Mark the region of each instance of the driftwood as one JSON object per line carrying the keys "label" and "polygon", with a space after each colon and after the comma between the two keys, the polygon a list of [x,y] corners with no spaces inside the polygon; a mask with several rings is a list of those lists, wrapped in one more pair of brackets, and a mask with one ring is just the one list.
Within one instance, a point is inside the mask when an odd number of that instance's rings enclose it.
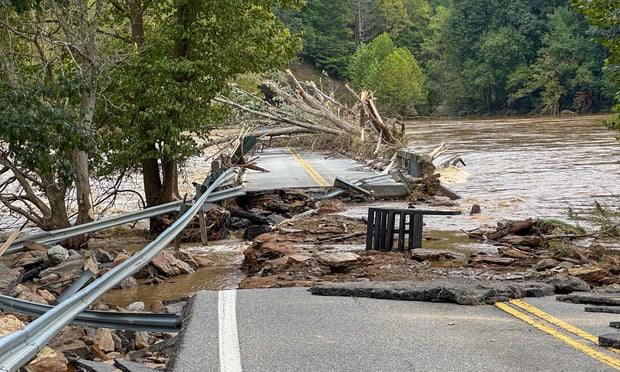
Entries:
{"label": "driftwood", "polygon": [[536,221],[532,219],[528,219],[520,221],[506,221],[499,225],[498,223],[498,229],[494,232],[487,235],[488,240],[499,241],[503,237],[510,235],[518,235],[519,232],[529,229],[536,224]]}
{"label": "driftwood", "polygon": [[[215,102],[225,104],[267,121],[266,127],[271,123],[277,125],[287,124],[286,128],[272,128],[264,130],[250,132],[246,135],[261,138],[305,133],[326,134],[346,138],[356,139],[359,148],[374,148],[374,155],[378,154],[382,146],[388,146],[397,148],[402,147],[402,137],[405,131],[401,129],[399,133],[395,128],[390,128],[386,125],[374,103],[374,99],[370,91],[363,91],[358,95],[348,88],[358,100],[358,104],[351,108],[339,102],[329,95],[323,92],[313,82],[300,83],[289,69],[285,73],[289,86],[281,86],[273,82],[266,82],[262,84],[289,105],[287,110],[274,106],[269,106],[264,109],[258,109],[236,102],[229,98],[221,96],[214,98]],[[221,143],[237,140],[235,136],[208,141],[203,148]],[[258,98],[244,91],[252,98]]]}

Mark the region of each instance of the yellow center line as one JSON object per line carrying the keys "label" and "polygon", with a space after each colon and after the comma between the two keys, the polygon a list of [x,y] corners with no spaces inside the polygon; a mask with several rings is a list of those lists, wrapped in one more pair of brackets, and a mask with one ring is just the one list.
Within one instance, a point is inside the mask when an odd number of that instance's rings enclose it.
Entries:
{"label": "yellow center line", "polygon": [[330,186],[331,184],[326,181],[318,172],[291,148],[287,149],[289,150],[293,156],[301,165],[304,169],[319,186]]}
{"label": "yellow center line", "polygon": [[584,339],[594,343],[598,345],[598,337],[590,334],[556,317],[521,300],[516,299],[508,302],[546,321],[570,332]]}
{"label": "yellow center line", "polygon": [[543,324],[529,316],[505,303],[497,302],[495,306],[519,319],[528,324],[564,342],[570,346],[605,363],[618,370],[620,370],[620,360],[610,356],[570,337],[544,324]]}

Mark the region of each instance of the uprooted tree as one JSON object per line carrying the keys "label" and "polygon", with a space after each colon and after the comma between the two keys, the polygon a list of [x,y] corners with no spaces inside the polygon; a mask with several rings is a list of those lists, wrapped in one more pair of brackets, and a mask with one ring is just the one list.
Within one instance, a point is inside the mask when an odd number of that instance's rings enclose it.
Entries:
{"label": "uprooted tree", "polygon": [[[351,106],[343,103],[319,89],[314,82],[299,82],[291,71],[286,70],[286,84],[279,84],[273,81],[267,81],[262,84],[273,94],[281,98],[282,104],[276,105],[266,102],[262,98],[245,91],[241,92],[252,103],[244,103],[222,96],[216,97],[215,101],[227,105],[251,115],[254,119],[257,130],[247,132],[244,136],[250,136],[262,139],[271,139],[276,137],[309,134],[322,134],[323,148],[357,157],[389,159],[393,153],[404,146],[404,126],[396,121],[388,123],[381,116],[375,104],[372,92],[364,89],[359,95],[347,86],[347,90],[355,100],[355,104]],[[237,140],[236,136],[214,139],[206,143],[204,147],[227,143]]]}
{"label": "uprooted tree", "polygon": [[[243,149],[243,139],[249,136],[271,144],[272,139],[284,138],[296,144],[305,144],[315,150],[325,151],[332,154],[339,153],[355,159],[364,161],[383,171],[395,164],[398,151],[406,148],[405,128],[403,123],[392,119],[384,120],[380,114],[371,91],[363,90],[358,94],[348,86],[344,86],[354,103],[346,104],[319,88],[315,82],[301,82],[288,69],[283,79],[261,82],[263,94],[267,92],[265,98],[238,88],[234,99],[219,95],[214,101],[230,106],[247,115],[238,120],[246,124],[241,132],[231,136],[212,139],[204,144],[203,148],[219,146],[223,149],[219,152],[225,165],[235,165],[260,170],[252,161],[248,161],[238,149]],[[456,200],[457,195],[440,185],[439,176],[435,171],[433,160],[447,151],[443,143],[427,154],[419,154],[415,156],[421,167],[421,172],[417,177],[401,176],[401,180],[406,180],[406,187],[410,193],[409,200],[424,199],[428,196],[440,194]]]}

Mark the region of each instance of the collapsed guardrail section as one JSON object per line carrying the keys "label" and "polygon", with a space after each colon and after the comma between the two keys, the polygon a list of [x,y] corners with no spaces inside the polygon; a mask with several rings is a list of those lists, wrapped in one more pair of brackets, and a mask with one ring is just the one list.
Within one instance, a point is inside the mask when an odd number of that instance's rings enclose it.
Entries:
{"label": "collapsed guardrail section", "polygon": [[177,221],[139,252],[119,265],[109,271],[87,286],[70,296],[22,329],[13,333],[0,338],[0,371],[13,372],[34,358],[37,354],[63,327],[71,322],[99,297],[126,278],[139,270],[148,263],[174,240],[177,235],[188,225],[196,214],[202,209],[204,204],[212,193],[218,187],[233,173],[235,169],[231,168],[221,174],[193,204]]}

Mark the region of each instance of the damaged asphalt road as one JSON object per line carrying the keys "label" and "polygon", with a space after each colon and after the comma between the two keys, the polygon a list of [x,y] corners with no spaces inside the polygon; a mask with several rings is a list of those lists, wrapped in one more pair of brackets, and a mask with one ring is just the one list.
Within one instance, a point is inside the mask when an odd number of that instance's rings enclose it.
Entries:
{"label": "damaged asphalt road", "polygon": [[[584,315],[583,306],[555,300],[554,296],[527,298],[521,303],[500,303],[506,310],[497,305],[461,306],[450,303],[411,301],[395,301],[344,296],[314,296],[305,288],[272,288],[229,291],[200,291],[193,296],[184,331],[169,370],[174,371],[202,370],[207,371],[411,371],[614,371],[620,369],[620,359],[618,355],[587,340],[573,335],[553,325],[544,326],[557,329],[563,336],[555,336],[541,330],[543,321],[528,323],[514,315],[518,313],[531,318],[535,317],[518,306],[532,304],[546,313],[564,319],[593,337],[610,331],[609,324],[618,314],[597,313]],[[574,338],[573,345],[564,341]]]}
{"label": "damaged asphalt road", "polygon": [[590,287],[586,282],[574,277],[555,277],[545,281],[507,281],[479,280],[466,278],[452,279],[442,279],[423,281],[362,282],[324,282],[316,283],[308,290],[315,295],[332,296],[365,297],[380,299],[413,301],[444,302],[466,305],[495,304],[495,302],[528,297],[538,297],[549,296],[555,293],[567,293],[575,291],[589,291]]}

